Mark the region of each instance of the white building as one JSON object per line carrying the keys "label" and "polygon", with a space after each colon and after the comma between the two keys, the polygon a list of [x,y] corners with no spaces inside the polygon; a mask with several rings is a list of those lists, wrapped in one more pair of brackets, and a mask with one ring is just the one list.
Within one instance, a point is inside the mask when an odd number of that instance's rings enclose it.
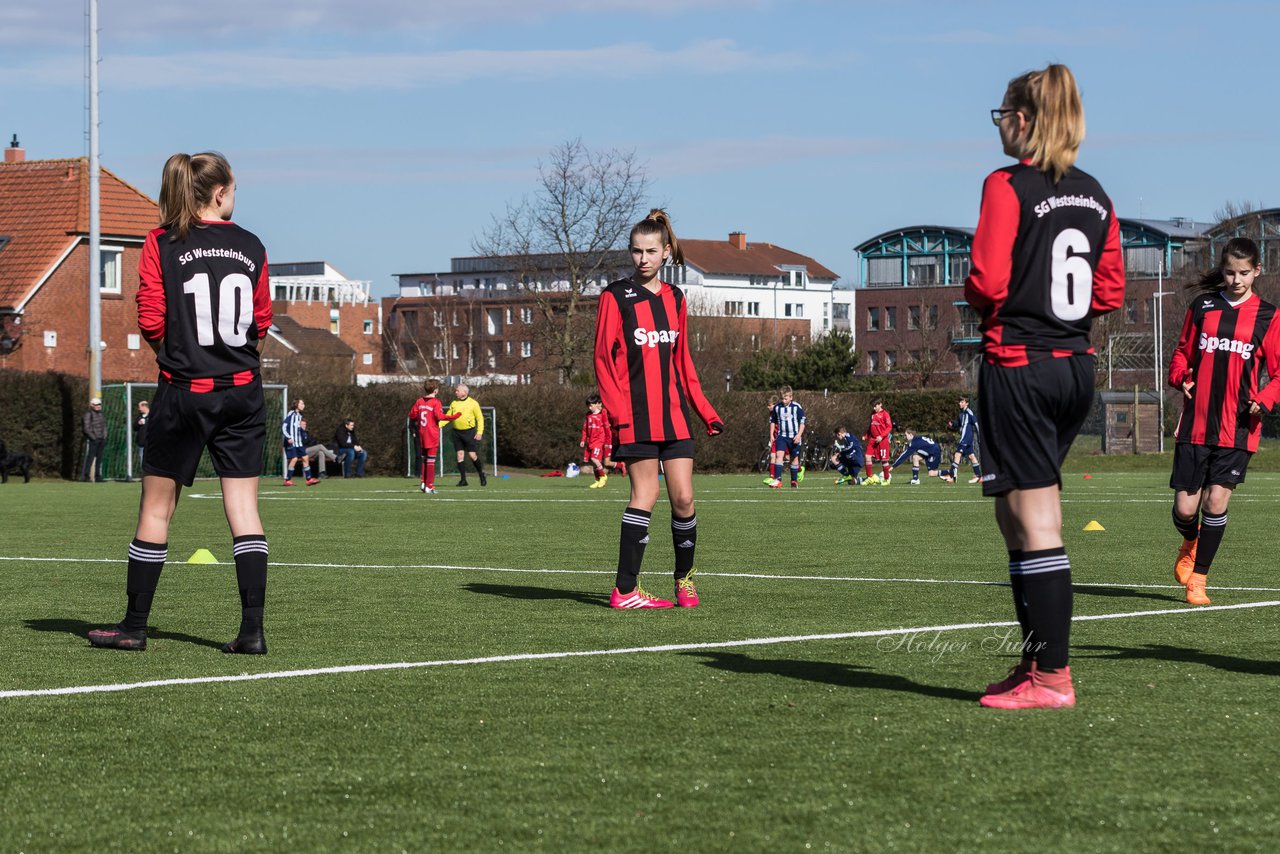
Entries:
{"label": "white building", "polygon": [[809,321],[811,338],[817,338],[833,328],[833,291],[838,275],[812,258],[769,243],[748,243],[745,232],[732,232],[725,241],[681,239],[685,267],[665,267],[661,278],[681,287],[689,298],[689,313],[704,316],[745,317],[768,319],[801,319]]}

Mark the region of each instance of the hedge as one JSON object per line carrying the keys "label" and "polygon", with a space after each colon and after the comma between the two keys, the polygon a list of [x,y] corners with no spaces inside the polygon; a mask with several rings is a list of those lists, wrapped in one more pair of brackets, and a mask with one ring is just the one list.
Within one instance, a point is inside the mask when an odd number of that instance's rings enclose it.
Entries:
{"label": "hedge", "polygon": [[[72,478],[77,476],[81,449],[79,421],[88,392],[85,379],[49,373],[0,373],[0,436],[10,448],[32,453],[38,476]],[[483,405],[497,408],[499,464],[507,467],[552,470],[582,458],[578,444],[588,389],[571,386],[475,386],[471,394]],[[347,416],[355,419],[360,440],[369,453],[368,474],[398,477],[406,471],[405,416],[421,390],[413,384],[391,384],[366,387],[294,383],[289,390],[291,398],[305,398],[310,431],[318,440],[329,442],[338,423]],[[872,399],[882,397],[899,430],[911,426],[946,443],[954,438],[945,425],[956,416],[959,389],[836,393],[796,390],[795,397],[806,409],[808,437],[820,446],[829,446],[835,428],[842,425],[861,436],[869,421]],[[698,470],[716,472],[748,470],[760,457],[768,437],[767,393],[709,391],[709,399],[728,427],[724,435],[710,439],[700,429],[696,436]],[[1274,419],[1268,418],[1263,431],[1274,435]],[[451,395],[446,388],[442,396],[446,405]],[[981,414],[981,401],[974,400],[975,409]]]}

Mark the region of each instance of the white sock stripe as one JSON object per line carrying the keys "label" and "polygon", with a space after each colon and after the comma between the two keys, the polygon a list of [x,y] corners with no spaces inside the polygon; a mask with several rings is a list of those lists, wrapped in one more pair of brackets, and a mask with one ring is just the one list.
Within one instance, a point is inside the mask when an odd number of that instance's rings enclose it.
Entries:
{"label": "white sock stripe", "polygon": [[650,522],[650,518],[635,516],[624,514],[622,518],[623,525],[633,525],[647,530]]}
{"label": "white sock stripe", "polygon": [[1226,525],[1227,521],[1227,515],[1225,513],[1219,516],[1212,516],[1208,514],[1204,514],[1202,517],[1202,526],[1220,527]]}
{"label": "white sock stripe", "polygon": [[673,519],[671,523],[671,527],[676,530],[686,531],[696,528],[696,517],[687,521],[681,522]]}
{"label": "white sock stripe", "polygon": [[153,563],[164,563],[167,559],[167,550],[159,550],[143,549],[130,545],[128,551],[128,555],[131,560]]}
{"label": "white sock stripe", "polygon": [[1025,569],[1039,568],[1054,565],[1060,565],[1069,566],[1069,558],[1065,555],[1058,555],[1010,563],[1011,567],[1017,565]]}
{"label": "white sock stripe", "polygon": [[1054,566],[1036,569],[1023,569],[1018,571],[1010,570],[1010,576],[1022,576],[1038,574],[1059,573],[1070,573],[1070,565],[1063,566]]}
{"label": "white sock stripe", "polygon": [[259,553],[268,554],[268,547],[266,541],[258,543],[248,543],[235,545],[233,548],[233,554],[238,556],[247,553]]}

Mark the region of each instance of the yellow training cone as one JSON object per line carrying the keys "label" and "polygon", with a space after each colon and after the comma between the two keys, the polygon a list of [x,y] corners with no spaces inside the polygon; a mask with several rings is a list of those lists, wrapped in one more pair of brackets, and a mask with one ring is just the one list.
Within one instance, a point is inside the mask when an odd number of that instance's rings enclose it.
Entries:
{"label": "yellow training cone", "polygon": [[1083,531],[1105,531],[1105,529],[1097,520],[1092,520],[1084,526]]}
{"label": "yellow training cone", "polygon": [[190,564],[215,564],[219,562],[216,558],[208,549],[200,548],[195,551],[187,561]]}

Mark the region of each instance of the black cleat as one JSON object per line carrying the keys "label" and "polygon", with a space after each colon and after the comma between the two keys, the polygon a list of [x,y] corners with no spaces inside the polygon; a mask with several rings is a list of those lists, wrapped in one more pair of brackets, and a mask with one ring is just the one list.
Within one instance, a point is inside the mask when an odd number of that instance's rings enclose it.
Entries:
{"label": "black cleat", "polygon": [[236,654],[262,655],[267,653],[264,634],[260,631],[252,634],[242,634],[232,641],[226,644],[221,648],[223,653]]}
{"label": "black cleat", "polygon": [[469,485],[468,481],[464,478],[459,481],[455,486],[462,487],[468,487]]}
{"label": "black cleat", "polygon": [[487,486],[487,479],[485,473],[479,473],[479,480],[480,484],[483,488]]}
{"label": "black cleat", "polygon": [[120,625],[107,628],[91,630],[88,634],[88,638],[93,646],[101,648],[111,648],[132,651],[145,651],[147,640],[145,629],[131,632],[123,629]]}

